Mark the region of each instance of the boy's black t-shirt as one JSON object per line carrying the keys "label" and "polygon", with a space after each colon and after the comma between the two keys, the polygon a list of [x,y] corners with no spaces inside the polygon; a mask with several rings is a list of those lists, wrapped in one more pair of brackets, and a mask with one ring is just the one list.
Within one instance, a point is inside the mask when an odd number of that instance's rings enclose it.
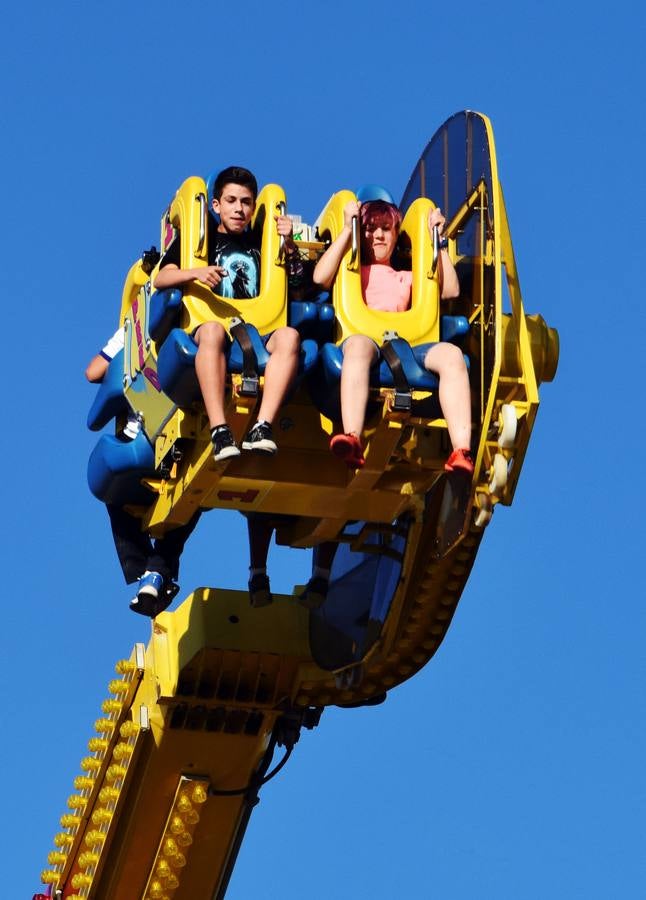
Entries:
{"label": "boy's black t-shirt", "polygon": [[[215,291],[220,296],[232,299],[247,299],[257,297],[259,293],[260,257],[258,242],[250,231],[239,235],[214,230],[209,235],[208,264],[227,268],[228,276],[222,278]],[[160,268],[171,263],[180,268],[180,241],[177,235],[162,258]]]}

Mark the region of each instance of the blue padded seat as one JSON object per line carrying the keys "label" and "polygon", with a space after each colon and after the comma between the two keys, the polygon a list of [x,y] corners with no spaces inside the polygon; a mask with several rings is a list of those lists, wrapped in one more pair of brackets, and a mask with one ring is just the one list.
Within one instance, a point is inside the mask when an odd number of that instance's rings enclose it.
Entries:
{"label": "blue padded seat", "polygon": [[182,305],[182,291],[176,288],[170,288],[162,291],[155,291],[151,294],[150,301],[148,330],[151,337],[158,345],[163,342],[169,333],[178,323]]}
{"label": "blue padded seat", "polygon": [[138,505],[149,505],[155,494],[148,488],[141,484],[141,478],[154,477],[154,451],[142,431],[133,441],[124,441],[113,435],[102,435],[91,454],[88,463],[88,483],[91,491],[96,497],[104,502],[119,505],[129,504]]}
{"label": "blue padded seat", "polygon": [[[199,386],[195,372],[195,356],[197,352],[197,346],[193,338],[181,329],[173,329],[160,349],[157,362],[158,376],[162,390],[180,407],[186,407],[201,397]],[[254,326],[247,324],[247,330],[257,358],[257,370],[259,375],[263,374],[270,356],[265,345],[271,335],[261,337]],[[310,371],[316,361],[318,354],[318,346],[314,340],[306,339],[301,342],[301,348],[299,366],[299,375],[303,375]],[[243,369],[243,357],[242,350],[238,342],[234,340],[227,349],[227,370],[232,373],[241,373]]]}
{"label": "blue padded seat", "polygon": [[127,411],[128,405],[123,392],[124,357],[124,351],[120,350],[111,361],[103,379],[99,386],[87,417],[87,425],[90,430],[98,431],[114,418]]}

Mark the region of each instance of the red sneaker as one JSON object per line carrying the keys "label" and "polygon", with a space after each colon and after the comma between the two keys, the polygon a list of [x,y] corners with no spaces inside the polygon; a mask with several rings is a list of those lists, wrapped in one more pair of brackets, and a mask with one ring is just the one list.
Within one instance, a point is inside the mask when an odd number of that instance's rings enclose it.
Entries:
{"label": "red sneaker", "polygon": [[355,469],[364,467],[365,461],[360,441],[357,436],[353,434],[339,434],[332,437],[330,444],[330,449],[333,454],[342,460],[351,468]]}
{"label": "red sneaker", "polygon": [[449,472],[456,471],[462,471],[468,474],[472,475],[474,471],[474,463],[470,449],[457,448],[452,452],[445,464],[445,471]]}

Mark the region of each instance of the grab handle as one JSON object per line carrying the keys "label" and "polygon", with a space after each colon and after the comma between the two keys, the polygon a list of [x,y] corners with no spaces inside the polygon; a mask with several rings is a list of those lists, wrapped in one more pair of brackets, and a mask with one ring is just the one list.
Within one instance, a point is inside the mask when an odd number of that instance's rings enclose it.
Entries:
{"label": "grab handle", "polygon": [[206,236],[206,197],[204,193],[201,192],[197,194],[195,199],[198,200],[200,207],[200,225],[198,243],[196,254],[199,255],[202,253]]}
{"label": "grab handle", "polygon": [[355,265],[358,254],[358,216],[352,216],[351,237],[351,256],[349,266],[351,268]]}

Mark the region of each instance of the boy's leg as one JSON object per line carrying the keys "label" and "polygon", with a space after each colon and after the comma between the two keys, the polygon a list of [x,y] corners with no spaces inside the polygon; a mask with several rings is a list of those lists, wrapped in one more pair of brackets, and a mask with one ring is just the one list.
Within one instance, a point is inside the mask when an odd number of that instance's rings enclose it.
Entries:
{"label": "boy's leg", "polygon": [[271,424],[284,400],[287,393],[294,381],[298,370],[300,343],[300,336],[294,328],[288,327],[283,327],[276,330],[269,339],[266,346],[271,356],[265,368],[264,386],[260,408],[258,414],[258,420]]}
{"label": "boy's leg", "polygon": [[109,516],[116,550],[126,583],[130,584],[138,580],[145,571],[147,560],[152,551],[152,544],[146,531],[142,531],[140,522],[121,507],[113,504],[105,504]]}
{"label": "boy's leg", "polygon": [[195,369],[211,429],[225,422],[224,399],[226,372],[226,360],[225,353],[227,338],[226,333],[222,325],[217,322],[207,322],[200,326],[195,333],[194,338],[198,346],[195,362]]}

